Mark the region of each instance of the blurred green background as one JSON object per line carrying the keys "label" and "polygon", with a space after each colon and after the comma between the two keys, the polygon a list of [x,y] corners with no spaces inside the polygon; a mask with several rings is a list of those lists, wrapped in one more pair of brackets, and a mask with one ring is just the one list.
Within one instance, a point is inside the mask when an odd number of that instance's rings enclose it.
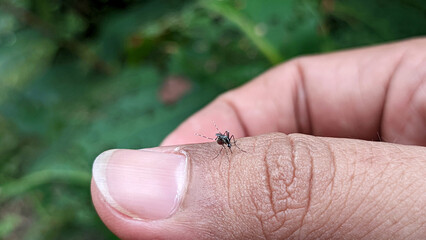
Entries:
{"label": "blurred green background", "polygon": [[141,148],[155,146],[182,121],[221,93],[244,83],[276,64],[296,56],[380,43],[426,34],[426,0],[281,0],[259,1],[250,0],[212,1],[52,0],[0,0],[0,239],[116,239],[98,218],[92,205],[89,188],[92,162],[99,153],[109,148]]}

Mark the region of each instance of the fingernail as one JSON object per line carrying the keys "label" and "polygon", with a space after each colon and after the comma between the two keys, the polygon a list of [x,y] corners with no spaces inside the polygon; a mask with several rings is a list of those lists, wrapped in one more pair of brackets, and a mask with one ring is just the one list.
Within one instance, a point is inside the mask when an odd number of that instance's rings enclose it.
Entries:
{"label": "fingernail", "polygon": [[157,220],[167,218],[173,215],[179,207],[186,189],[187,179],[187,159],[184,154],[174,150],[170,151],[164,151],[171,148],[153,148],[145,150],[127,150],[121,149],[113,150],[109,150],[99,155],[96,159],[93,166],[93,177],[96,185],[107,203],[118,211],[130,217],[137,219]]}

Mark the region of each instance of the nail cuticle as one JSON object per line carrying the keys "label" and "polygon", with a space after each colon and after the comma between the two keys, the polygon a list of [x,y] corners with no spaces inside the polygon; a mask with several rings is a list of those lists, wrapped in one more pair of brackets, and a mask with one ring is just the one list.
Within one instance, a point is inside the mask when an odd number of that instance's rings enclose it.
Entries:
{"label": "nail cuticle", "polygon": [[133,218],[138,218],[136,215],[130,212],[118,204],[111,195],[107,184],[106,173],[108,164],[112,156],[117,149],[112,149],[106,151],[102,153],[95,159],[93,169],[98,171],[93,171],[93,176],[96,185],[98,189],[101,193],[103,198],[106,203],[118,212],[126,216]]}
{"label": "nail cuticle", "polygon": [[174,153],[179,153],[185,156],[185,166],[184,170],[185,174],[182,188],[181,188],[180,194],[176,207],[175,211],[171,213],[171,214],[169,217],[176,213],[179,208],[181,207],[186,195],[189,183],[190,167],[189,155],[188,152],[187,152],[180,147],[179,146],[173,149]]}

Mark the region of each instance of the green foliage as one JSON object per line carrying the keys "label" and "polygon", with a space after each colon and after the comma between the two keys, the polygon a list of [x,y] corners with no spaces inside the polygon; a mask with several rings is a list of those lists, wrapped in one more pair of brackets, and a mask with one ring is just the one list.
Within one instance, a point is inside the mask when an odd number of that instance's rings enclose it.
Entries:
{"label": "green foliage", "polygon": [[[155,146],[184,119],[202,107],[222,92],[243,84],[275,64],[299,55],[324,52],[350,47],[373,44],[426,34],[426,3],[422,0],[349,0],[343,1],[321,0],[303,0],[167,1],[60,1],[0,0],[0,239],[115,239],[98,218],[92,206],[89,189],[92,161],[100,152],[112,148],[141,148]],[[173,102],[166,104],[159,93],[165,81],[172,76],[179,76],[190,81],[191,90]]]}

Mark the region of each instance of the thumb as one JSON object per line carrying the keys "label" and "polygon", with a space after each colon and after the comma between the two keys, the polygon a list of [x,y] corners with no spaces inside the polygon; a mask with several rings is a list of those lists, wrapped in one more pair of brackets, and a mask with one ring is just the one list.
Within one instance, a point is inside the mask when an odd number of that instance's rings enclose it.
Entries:
{"label": "thumb", "polygon": [[92,195],[94,204],[102,220],[119,237],[125,239],[265,239],[299,238],[305,239],[352,238],[386,239],[395,238],[408,238],[417,239],[426,236],[426,216],[424,212],[426,205],[426,149],[422,147],[406,146],[383,143],[344,139],[322,138],[298,134],[290,135],[275,133],[254,137],[238,139],[237,147],[232,146],[232,152],[214,143],[188,145],[139,150],[110,150],[100,155],[95,161],[93,168]]}

